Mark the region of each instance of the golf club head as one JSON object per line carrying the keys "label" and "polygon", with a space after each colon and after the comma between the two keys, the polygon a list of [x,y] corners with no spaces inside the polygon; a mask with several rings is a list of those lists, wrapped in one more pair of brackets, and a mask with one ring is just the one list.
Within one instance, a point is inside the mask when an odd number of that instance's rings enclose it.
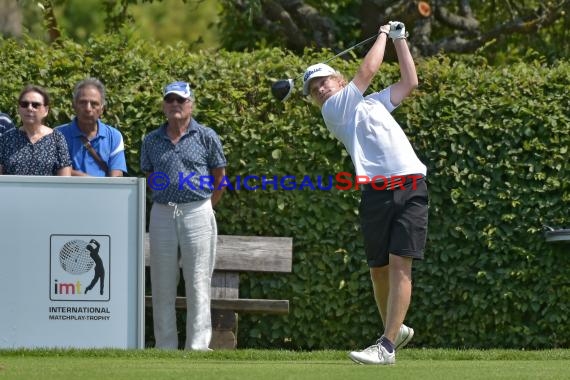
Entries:
{"label": "golf club head", "polygon": [[281,101],[285,101],[290,95],[292,91],[293,87],[293,79],[282,79],[284,80],[279,80],[274,83],[271,87],[271,91],[274,97]]}

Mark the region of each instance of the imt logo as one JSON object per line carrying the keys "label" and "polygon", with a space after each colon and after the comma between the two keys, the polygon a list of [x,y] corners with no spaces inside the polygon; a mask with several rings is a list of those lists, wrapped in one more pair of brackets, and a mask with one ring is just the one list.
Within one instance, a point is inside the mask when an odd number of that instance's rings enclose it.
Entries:
{"label": "imt logo", "polygon": [[104,235],[51,235],[50,240],[50,299],[54,301],[62,300],[69,301],[108,301],[110,297],[109,281],[110,261],[110,236]]}

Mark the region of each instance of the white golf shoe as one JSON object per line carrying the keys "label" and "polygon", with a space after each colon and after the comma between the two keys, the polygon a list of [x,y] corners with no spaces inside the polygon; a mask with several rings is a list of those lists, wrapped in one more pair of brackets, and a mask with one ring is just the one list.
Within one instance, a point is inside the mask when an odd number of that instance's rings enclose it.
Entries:
{"label": "white golf shoe", "polygon": [[406,325],[402,324],[400,328],[399,332],[394,343],[395,349],[398,350],[404,347],[410,342],[414,335],[414,330]]}
{"label": "white golf shoe", "polygon": [[350,359],[359,364],[380,365],[388,365],[395,364],[395,350],[390,354],[381,344],[379,339],[376,344],[372,345],[365,349],[361,351],[354,351],[349,353]]}
{"label": "white golf shoe", "polygon": [[395,348],[394,352],[390,353],[380,344],[380,338],[376,343],[361,351],[353,351],[349,353],[350,359],[359,364],[364,364],[387,365],[395,363],[395,351],[402,348],[406,346],[410,342],[414,335],[414,330],[406,325],[402,324],[398,334],[394,343]]}

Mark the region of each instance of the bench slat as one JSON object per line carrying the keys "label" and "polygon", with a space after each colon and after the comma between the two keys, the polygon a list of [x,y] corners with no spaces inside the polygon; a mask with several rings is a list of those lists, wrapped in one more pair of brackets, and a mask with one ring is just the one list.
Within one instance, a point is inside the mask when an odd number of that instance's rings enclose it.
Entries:
{"label": "bench slat", "polygon": [[[292,238],[288,237],[239,236],[229,235],[218,235],[215,270],[270,272],[277,272],[290,273],[292,270]],[[148,233],[145,236],[145,264],[149,267],[150,247]]]}
{"label": "bench slat", "polygon": [[[271,314],[289,314],[289,300],[283,300],[251,299],[211,299],[211,309],[228,310],[236,312],[243,312]],[[176,309],[186,309],[186,297],[176,297]],[[146,307],[152,307],[152,296],[145,296],[145,301]]]}
{"label": "bench slat", "polygon": [[212,308],[222,310],[240,311],[253,313],[276,314],[289,314],[289,300],[256,299],[212,299]]}

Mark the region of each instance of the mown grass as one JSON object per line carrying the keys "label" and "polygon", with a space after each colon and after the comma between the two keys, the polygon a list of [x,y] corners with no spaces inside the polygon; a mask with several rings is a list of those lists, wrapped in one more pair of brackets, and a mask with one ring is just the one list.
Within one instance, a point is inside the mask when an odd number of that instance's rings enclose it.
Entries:
{"label": "mown grass", "polygon": [[268,350],[246,350],[202,352],[148,350],[61,350],[36,349],[32,350],[0,350],[0,378],[13,379],[98,379],[102,378],[135,380],[150,379],[230,379],[234,380],[249,379],[324,379],[328,380],[382,378],[435,380],[458,379],[570,379],[570,350],[521,351],[515,350],[455,350],[433,349],[408,349],[398,352],[397,365],[385,367],[356,365],[348,359],[345,351],[325,351],[303,352]]}

